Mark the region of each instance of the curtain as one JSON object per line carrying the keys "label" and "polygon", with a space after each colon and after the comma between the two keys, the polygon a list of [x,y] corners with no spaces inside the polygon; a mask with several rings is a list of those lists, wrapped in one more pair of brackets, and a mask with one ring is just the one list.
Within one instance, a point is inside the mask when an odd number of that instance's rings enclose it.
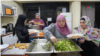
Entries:
{"label": "curtain", "polygon": [[81,5],[81,10],[82,16],[88,16],[89,17],[91,22],[91,26],[94,27],[95,15],[95,3],[93,2],[82,2]]}

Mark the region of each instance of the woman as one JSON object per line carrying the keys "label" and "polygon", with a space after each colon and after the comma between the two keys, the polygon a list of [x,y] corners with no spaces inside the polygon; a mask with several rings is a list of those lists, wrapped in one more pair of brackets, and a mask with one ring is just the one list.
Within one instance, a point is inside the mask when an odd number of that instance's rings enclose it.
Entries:
{"label": "woman", "polygon": [[80,20],[80,26],[78,28],[74,28],[78,31],[76,32],[83,34],[83,38],[79,39],[78,40],[77,42],[83,50],[83,52],[81,52],[81,55],[84,56],[93,56],[94,54],[93,49],[98,46],[99,46],[99,39],[100,35],[99,37],[99,32],[95,29],[91,27],[90,19],[86,16],[83,16]]}
{"label": "woman", "polygon": [[29,25],[30,29],[32,26],[30,24],[36,25],[40,25],[39,29],[42,30],[42,29],[45,25],[43,20],[39,18],[41,17],[40,16],[39,13],[36,13],[35,15],[35,19],[32,19],[32,20],[28,22],[30,26]]}
{"label": "woman", "polygon": [[57,39],[55,38],[60,38],[67,37],[65,36],[71,33],[71,32],[68,26],[67,25],[65,18],[63,15],[58,15],[56,21],[56,23],[54,25],[53,23],[47,27],[45,29],[44,27],[43,33],[45,38],[52,41],[53,42],[57,42]]}
{"label": "woman", "polygon": [[14,34],[16,33],[16,34],[18,38],[21,43],[29,43],[30,42],[29,37],[29,36],[34,34],[34,32],[28,32],[27,27],[25,26],[27,19],[28,18],[24,15],[23,14],[19,15],[19,16],[16,23],[15,27],[14,31],[15,29]]}

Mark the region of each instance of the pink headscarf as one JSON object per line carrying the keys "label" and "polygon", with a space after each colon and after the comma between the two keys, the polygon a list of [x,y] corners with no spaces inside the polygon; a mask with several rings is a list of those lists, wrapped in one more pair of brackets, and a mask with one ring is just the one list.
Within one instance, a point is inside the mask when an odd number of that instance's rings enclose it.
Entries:
{"label": "pink headscarf", "polygon": [[[66,22],[66,20],[64,16],[62,15],[58,15],[56,21],[55,25],[60,33],[63,35],[67,35],[71,33],[71,32]],[[58,24],[58,20],[61,20],[59,19],[64,19],[65,21],[65,26],[64,27],[60,27]]]}

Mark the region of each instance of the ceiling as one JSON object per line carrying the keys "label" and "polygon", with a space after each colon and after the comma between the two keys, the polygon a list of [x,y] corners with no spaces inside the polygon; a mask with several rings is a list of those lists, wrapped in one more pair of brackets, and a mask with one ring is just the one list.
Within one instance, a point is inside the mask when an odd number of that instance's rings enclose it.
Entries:
{"label": "ceiling", "polygon": [[88,2],[100,2],[100,0],[0,0],[3,1],[14,1],[20,3],[32,3],[35,2],[33,3],[38,2],[71,2],[75,1]]}
{"label": "ceiling", "polygon": [[31,3],[35,2],[33,3],[38,2],[69,2],[70,1],[70,2],[74,0],[13,0],[16,2],[21,3]]}
{"label": "ceiling", "polygon": [[22,3],[31,3],[35,2],[33,3],[38,2],[71,2],[75,1],[88,2],[100,2],[100,0],[14,0],[15,2]]}

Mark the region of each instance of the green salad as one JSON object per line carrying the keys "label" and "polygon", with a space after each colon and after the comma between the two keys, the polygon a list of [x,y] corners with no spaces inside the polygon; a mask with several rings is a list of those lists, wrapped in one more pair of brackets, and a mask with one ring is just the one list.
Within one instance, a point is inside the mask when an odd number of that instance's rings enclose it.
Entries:
{"label": "green salad", "polygon": [[75,45],[73,43],[72,44],[70,40],[66,41],[64,40],[60,40],[62,41],[57,41],[57,43],[54,43],[55,49],[57,51],[75,51],[76,49]]}

